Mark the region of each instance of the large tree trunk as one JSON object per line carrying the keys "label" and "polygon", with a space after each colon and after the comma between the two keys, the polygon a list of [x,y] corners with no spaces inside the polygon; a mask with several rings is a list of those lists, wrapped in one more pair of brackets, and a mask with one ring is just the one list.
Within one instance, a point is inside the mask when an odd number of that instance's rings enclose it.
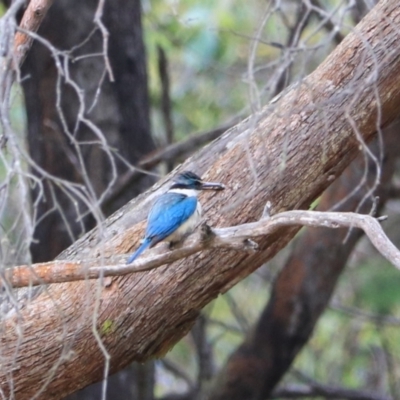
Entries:
{"label": "large tree trunk", "polygon": [[[305,208],[337,177],[359,152],[360,144],[354,131],[355,125],[360,139],[368,141],[376,135],[377,126],[387,126],[400,112],[400,10],[396,2],[384,0],[372,11],[315,72],[259,114],[252,116],[190,159],[182,167],[227,184],[225,192],[202,198],[206,216],[212,225],[226,226],[260,219],[266,201],[272,201],[273,213],[288,209]],[[253,271],[284,247],[296,232],[297,228],[287,228],[259,240],[260,251],[251,255],[225,251],[208,251],[157,270],[105,280],[103,287],[101,281],[93,281],[51,285],[33,296],[17,313],[11,311],[3,322],[1,335],[2,365],[0,380],[2,390],[6,393],[13,391],[18,399],[31,398],[46,383],[46,399],[59,398],[102,377],[105,359],[93,331],[94,325],[110,357],[110,371],[116,371],[134,360],[141,361],[162,355],[189,330],[203,306]],[[60,259],[83,260],[99,256],[99,266],[105,261],[101,257],[130,252],[138,244],[143,228],[143,220],[151,200],[165,189],[165,183],[132,201],[108,219],[99,229],[95,229],[61,254]]]}

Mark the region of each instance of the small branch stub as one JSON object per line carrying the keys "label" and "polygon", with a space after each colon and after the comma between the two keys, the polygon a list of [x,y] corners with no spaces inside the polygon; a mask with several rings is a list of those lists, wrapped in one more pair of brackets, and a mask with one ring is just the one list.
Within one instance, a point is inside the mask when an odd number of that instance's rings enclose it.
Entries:
{"label": "small branch stub", "polygon": [[245,239],[243,242],[243,249],[249,252],[256,252],[259,248],[258,244],[254,241],[250,239]]}
{"label": "small branch stub", "polygon": [[269,201],[267,201],[267,203],[265,205],[262,216],[262,219],[267,219],[271,217],[272,205],[273,204]]}
{"label": "small branch stub", "polygon": [[212,229],[207,223],[203,223],[200,228],[201,234],[201,239],[204,243],[205,242],[212,239],[215,235],[215,234]]}

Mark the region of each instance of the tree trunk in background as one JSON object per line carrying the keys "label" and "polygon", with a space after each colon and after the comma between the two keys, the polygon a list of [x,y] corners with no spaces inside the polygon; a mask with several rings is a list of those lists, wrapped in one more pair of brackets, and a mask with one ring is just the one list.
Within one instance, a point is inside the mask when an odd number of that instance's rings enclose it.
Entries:
{"label": "tree trunk in background", "polygon": [[[140,0],[114,0],[105,2],[103,21],[110,34],[108,55],[116,82],[110,82],[107,76],[103,83],[97,103],[87,117],[101,129],[109,144],[131,163],[135,164],[139,158],[155,148],[150,131],[149,106],[145,52],[142,33]],[[73,148],[64,132],[56,107],[56,89],[57,71],[51,53],[42,45],[35,42],[22,68],[28,123],[28,138],[31,157],[39,166],[52,175],[73,182],[82,183],[81,171],[76,166]],[[43,218],[37,226],[34,234],[35,242],[31,247],[33,262],[52,260],[93,225],[93,218],[87,217],[83,221],[79,218],[88,208],[75,197],[78,206],[58,188],[43,182],[45,198],[39,201],[36,210],[38,219]],[[93,20],[98,1],[58,0],[53,5],[38,33],[58,48],[66,50],[82,42],[94,27]],[[113,394],[114,399],[124,399],[128,396],[145,400],[153,398],[153,362],[144,365],[135,364],[109,379],[108,388]],[[104,57],[99,56],[83,59],[70,65],[71,77],[84,89],[87,110],[91,106],[104,70]],[[81,149],[90,180],[97,195],[103,192],[111,178],[110,165],[103,151],[98,146],[92,145]],[[79,105],[78,98],[69,85],[63,85],[61,105],[68,127],[72,130],[76,123]],[[154,179],[148,176],[143,176],[103,211],[106,215],[117,209],[153,183]],[[102,34],[98,30],[91,38],[75,55],[83,55],[102,52],[103,42]],[[97,384],[71,396],[71,399],[99,399],[101,394],[101,384]],[[94,136],[86,126],[81,124],[76,135],[80,140],[93,140]],[[118,172],[123,175],[127,167],[117,161]],[[35,200],[40,192],[38,186],[32,190]]]}
{"label": "tree trunk in background", "polygon": [[[306,231],[298,240],[286,264],[275,281],[270,299],[257,324],[249,333],[243,342],[231,356],[224,367],[214,379],[214,387],[209,400],[239,400],[246,399],[263,400],[268,398],[279,381],[291,366],[293,360],[310,338],[316,323],[328,304],[339,277],[346,265],[348,258],[362,234],[361,230],[353,230],[344,243],[349,229],[312,228]],[[372,207],[371,197],[363,198],[374,184],[376,177],[376,165],[371,159],[367,167],[362,154],[346,170],[337,181],[333,183],[321,198],[318,209],[322,211],[329,210],[349,195],[362,180],[365,168],[369,168],[365,184],[345,202],[337,211],[354,211],[365,200],[359,212],[369,213]],[[398,136],[400,124],[398,123],[385,131],[381,183],[373,195],[380,197],[379,210],[383,207],[387,199],[396,163],[400,153],[400,142]],[[380,145],[377,139],[370,150],[379,158]]]}
{"label": "tree trunk in background", "polygon": [[[88,118],[100,128],[109,144],[132,164],[155,147],[150,132],[149,109],[145,53],[142,35],[140,0],[118,1],[105,2],[103,21],[110,33],[109,46],[109,58],[115,79],[114,84],[106,77],[101,87],[101,91],[96,106],[87,114]],[[25,95],[28,121],[28,140],[31,157],[39,166],[52,175],[74,182],[83,183],[81,170],[77,166],[76,153],[64,132],[56,107],[56,89],[57,71],[51,53],[42,45],[35,42],[23,66],[23,87]],[[71,200],[58,187],[50,186],[48,182],[43,182],[45,198],[40,200],[37,206],[37,217],[39,221],[34,236],[36,241],[32,246],[32,260],[36,262],[51,260],[93,225],[93,219],[89,217],[82,221],[80,217],[87,207],[77,199]],[[51,8],[38,33],[58,48],[66,51],[86,39],[94,27],[93,20],[98,1],[58,0]],[[99,56],[82,59],[69,65],[71,76],[85,92],[86,110],[89,110],[104,72],[104,58]],[[93,188],[97,195],[103,192],[111,179],[109,162],[104,152],[96,144],[80,148]],[[73,132],[79,109],[78,97],[69,85],[63,84],[61,106],[69,129]],[[109,214],[150,185],[155,180],[145,177],[117,199],[104,213]],[[76,56],[102,52],[103,38],[98,30],[75,54]],[[81,123],[75,136],[79,140],[95,140],[95,135]],[[119,160],[116,165],[120,174],[127,169]],[[38,186],[32,190],[36,200],[40,192]]]}

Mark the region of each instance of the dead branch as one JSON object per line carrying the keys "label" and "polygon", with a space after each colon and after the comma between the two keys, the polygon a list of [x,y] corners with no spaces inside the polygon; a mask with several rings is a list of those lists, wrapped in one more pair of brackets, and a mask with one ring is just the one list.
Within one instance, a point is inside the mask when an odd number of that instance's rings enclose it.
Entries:
{"label": "dead branch", "polygon": [[[19,27],[25,31],[36,32],[41,24],[48,10],[53,2],[53,0],[30,0],[29,4],[25,11]],[[20,66],[33,42],[33,37],[23,32],[19,31],[15,33],[14,44],[14,61],[15,65]]]}
{"label": "dead branch", "polygon": [[324,27],[332,36],[337,45],[343,40],[345,36],[340,32],[339,27],[334,24],[330,15],[325,11],[323,6],[319,0],[312,0],[310,4],[312,5],[312,10],[314,14],[321,22]]}
{"label": "dead branch", "polygon": [[387,315],[376,314],[354,307],[343,305],[336,301],[333,301],[329,306],[330,309],[341,313],[348,316],[350,320],[351,319],[358,319],[363,322],[372,324],[381,325],[396,326],[400,326],[400,319],[393,316]]}
{"label": "dead branch", "polygon": [[60,260],[42,264],[18,266],[6,270],[4,279],[13,287],[22,287],[67,282],[113,276],[119,276],[156,269],[163,265],[171,263],[208,249],[223,249],[243,251],[254,251],[259,247],[252,239],[260,238],[275,234],[281,227],[294,226],[323,227],[336,229],[345,227],[362,229],[379,252],[400,271],[400,252],[385,234],[377,218],[371,216],[348,212],[322,212],[314,211],[294,210],[281,213],[260,221],[226,228],[212,229],[206,225],[202,226],[201,232],[190,236],[184,243],[182,247],[171,251],[165,251],[165,246],[150,250],[147,255],[143,256],[131,264],[107,265],[99,266],[96,260],[89,262],[71,262]]}
{"label": "dead branch", "polygon": [[111,82],[114,82],[114,76],[111,65],[108,55],[109,51],[108,49],[109,43],[109,31],[105,26],[102,20],[104,9],[105,0],[99,0],[98,3],[94,18],[94,22],[97,26],[101,32],[103,40],[103,51],[102,53],[105,64],[105,67],[108,75]]}

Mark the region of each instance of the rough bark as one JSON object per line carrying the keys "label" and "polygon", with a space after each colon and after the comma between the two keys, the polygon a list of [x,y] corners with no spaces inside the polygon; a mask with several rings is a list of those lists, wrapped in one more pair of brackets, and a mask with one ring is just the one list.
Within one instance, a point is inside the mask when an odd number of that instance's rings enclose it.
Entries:
{"label": "rough bark", "polygon": [[[270,299],[257,324],[249,333],[244,341],[230,357],[226,364],[215,379],[215,386],[210,396],[210,400],[244,400],[248,399],[263,400],[269,397],[278,382],[288,369],[295,357],[309,339],[320,316],[328,304],[337,282],[355,245],[363,233],[358,230],[353,230],[346,240],[348,229],[331,230],[324,228],[309,229],[298,240],[286,264],[275,281]],[[321,198],[318,209],[322,211],[327,211],[351,194],[362,180],[367,167],[368,177],[363,186],[340,207],[340,211],[353,211],[360,205],[377,178],[376,164],[371,160],[366,166],[364,156],[360,156],[345,171],[338,180],[331,185]],[[383,207],[388,197],[396,161],[400,153],[400,142],[398,135],[400,124],[398,123],[384,132],[384,153],[381,183],[372,196],[379,196],[379,208]],[[369,213],[372,208],[371,196],[362,205],[360,212]],[[379,158],[381,144],[375,141],[371,151]]]}
{"label": "rough bark", "polygon": [[[110,34],[108,56],[116,82],[111,82],[106,78],[101,85],[101,91],[96,105],[88,115],[91,121],[101,129],[109,145],[119,150],[120,154],[133,164],[155,148],[150,132],[149,103],[147,88],[146,60],[142,35],[139,0],[124,1],[106,1],[103,20]],[[64,133],[56,105],[57,70],[50,51],[40,43],[35,42],[22,68],[28,121],[28,139],[30,153],[35,163],[50,174],[71,182],[83,183],[82,171],[76,161],[77,157],[74,147]],[[93,225],[93,219],[86,217],[82,223],[81,215],[88,209],[79,199],[73,198],[58,187],[44,180],[44,197],[40,198],[36,210],[38,222],[34,235],[35,242],[31,246],[33,262],[47,261],[54,258]],[[54,3],[39,30],[39,34],[52,43],[56,48],[67,50],[83,42],[95,26],[93,21],[98,1],[70,1],[60,0]],[[69,65],[71,76],[85,92],[86,112],[93,102],[105,68],[104,57],[85,58]],[[99,145],[93,145],[80,148],[91,183],[98,196],[103,192],[112,178],[109,159]],[[72,132],[76,125],[80,99],[67,83],[62,86],[61,106],[67,125]],[[154,182],[153,178],[142,179],[124,190],[123,195],[107,203],[106,215],[114,211]],[[103,49],[103,37],[98,30],[83,47],[74,52],[74,56],[101,53]],[[76,140],[95,140],[93,133],[86,125],[80,124],[75,134]],[[34,202],[42,194],[36,186],[32,192]],[[117,161],[119,174],[123,174],[127,168]]]}
{"label": "rough bark", "polygon": [[[286,94],[262,111],[243,122],[185,162],[181,169],[191,169],[209,179],[225,182],[229,186],[225,192],[201,197],[207,218],[213,226],[231,225],[259,219],[267,199],[273,203],[273,212],[306,207],[340,174],[359,152],[360,145],[350,122],[355,122],[358,133],[366,142],[376,135],[377,126],[384,126],[393,121],[400,111],[400,29],[400,10],[395,2],[387,0],[381,2],[322,64],[298,86],[290,88]],[[1,352],[3,367],[0,373],[1,388],[6,393],[13,391],[18,399],[30,398],[45,384],[46,399],[58,398],[103,377],[104,357],[93,334],[94,324],[110,357],[111,372],[118,370],[133,360],[142,361],[162,355],[190,329],[202,307],[261,265],[288,243],[298,229],[284,229],[259,241],[260,251],[253,255],[232,252],[210,251],[147,273],[106,280],[102,287],[99,281],[51,285],[31,298],[17,313],[11,311],[2,323]],[[100,227],[92,231],[61,254],[59,258],[83,260],[102,256],[130,252],[138,244],[150,202],[165,188],[165,179],[161,184],[130,202],[112,216]]]}

